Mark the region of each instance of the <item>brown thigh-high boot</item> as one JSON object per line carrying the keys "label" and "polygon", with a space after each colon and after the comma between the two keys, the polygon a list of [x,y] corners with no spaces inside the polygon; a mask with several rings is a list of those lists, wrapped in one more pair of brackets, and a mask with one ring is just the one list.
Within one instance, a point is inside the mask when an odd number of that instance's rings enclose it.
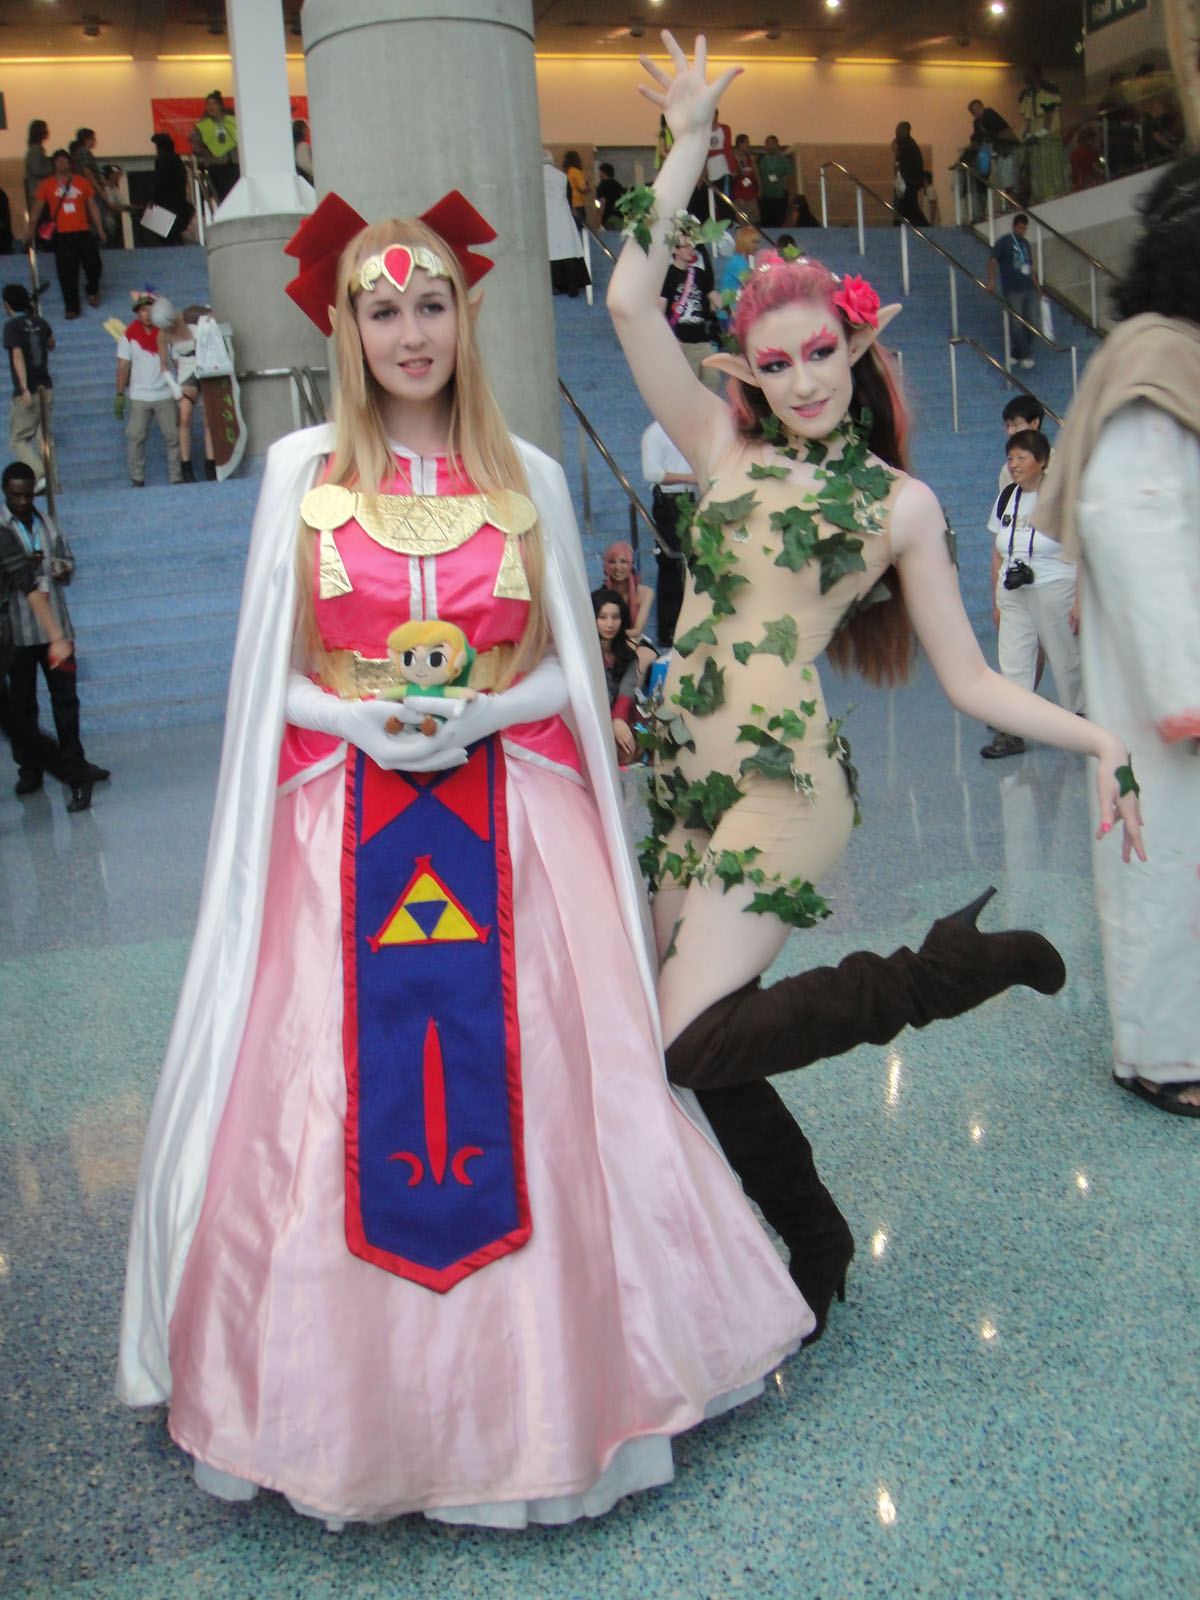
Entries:
{"label": "brown thigh-high boot", "polygon": [[980,910],[996,891],[991,888],[970,905],[934,923],[918,952],[902,946],[887,958],[868,952],[854,952],[834,968],[818,968],[762,988],[757,979],[714,1003],[690,1023],[666,1050],[668,1073],[673,1082],[699,1090],[731,1086],[811,1064],[864,1043],[885,1044],[907,1025],[922,1027],[935,1020],[957,1016],[1016,984],[1055,994],[1067,977],[1061,956],[1043,936],[1027,931],[983,933],[974,924]]}
{"label": "brown thigh-high boot", "polygon": [[817,1318],[817,1327],[804,1343],[814,1342],[822,1334],[834,1292],[843,1299],[846,1270],[855,1252],[851,1230],[817,1172],[809,1142],[770,1083],[762,1079],[732,1087],[697,1091],[697,1097],[730,1164],[741,1178],[745,1191],[789,1248],[791,1276]]}

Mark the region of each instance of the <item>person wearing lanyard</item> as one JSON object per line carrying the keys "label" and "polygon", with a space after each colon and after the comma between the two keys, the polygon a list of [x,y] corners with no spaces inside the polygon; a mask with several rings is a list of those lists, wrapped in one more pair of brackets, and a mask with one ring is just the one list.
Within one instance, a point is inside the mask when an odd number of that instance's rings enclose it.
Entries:
{"label": "person wearing lanyard", "polygon": [[[1011,436],[1006,454],[1012,483],[999,494],[988,525],[995,538],[992,559],[993,619],[998,629],[999,668],[1005,679],[1031,690],[1035,687],[1039,645],[1050,664],[1060,705],[1071,712],[1083,712],[1083,697],[1078,635],[1079,625],[1076,566],[1064,559],[1061,546],[1035,527],[1037,498],[1050,454],[1049,440],[1038,430],[1026,429]],[[984,758],[993,759],[1024,753],[1024,739],[1000,730],[980,752]]]}
{"label": "person wearing lanyard", "polygon": [[[993,294],[997,289],[997,267],[999,271],[999,292],[1012,311],[1035,327],[1039,325],[1041,287],[1034,272],[1031,247],[1026,237],[1030,218],[1023,212],[1013,217],[1011,233],[998,239],[988,261],[987,288]],[[1010,330],[1011,353],[1013,361],[1025,370],[1032,369],[1034,364],[1031,354],[1033,336],[1028,328],[1014,321]]]}
{"label": "person wearing lanyard", "polygon": [[[70,549],[57,527],[35,511],[33,504],[34,473],[24,462],[6,465],[1,478],[4,504],[0,511],[0,558],[4,571],[0,583],[0,730],[9,738],[19,771],[17,795],[28,795],[41,788],[46,770],[72,789],[67,809],[78,813],[90,808],[93,784],[109,777],[108,771],[88,763],[79,740],[79,704],[76,692],[72,629],[59,584],[74,570]],[[59,742],[56,746],[37,726],[36,674],[40,664],[47,680]]]}
{"label": "person wearing lanyard", "polygon": [[[66,320],[79,318],[81,310],[79,279],[82,270],[89,306],[100,306],[99,289],[102,271],[98,240],[103,234],[103,226],[91,183],[74,171],[68,151],[60,149],[53,154],[53,174],[38,187],[36,198],[36,208],[30,220],[27,245],[38,237],[48,237],[52,242]],[[39,228],[44,226],[49,232],[39,235]]]}

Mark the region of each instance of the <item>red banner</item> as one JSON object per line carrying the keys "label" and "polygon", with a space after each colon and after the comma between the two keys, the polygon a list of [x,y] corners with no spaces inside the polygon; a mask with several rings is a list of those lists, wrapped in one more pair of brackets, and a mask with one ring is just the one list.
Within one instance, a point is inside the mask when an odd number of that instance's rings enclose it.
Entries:
{"label": "red banner", "polygon": [[[183,156],[191,151],[190,137],[192,129],[205,113],[204,96],[179,98],[151,98],[152,132],[166,132],[171,135],[177,152]],[[307,95],[291,95],[290,100],[290,113],[293,120],[308,120]],[[236,115],[234,101],[227,96],[224,103],[228,113]]]}

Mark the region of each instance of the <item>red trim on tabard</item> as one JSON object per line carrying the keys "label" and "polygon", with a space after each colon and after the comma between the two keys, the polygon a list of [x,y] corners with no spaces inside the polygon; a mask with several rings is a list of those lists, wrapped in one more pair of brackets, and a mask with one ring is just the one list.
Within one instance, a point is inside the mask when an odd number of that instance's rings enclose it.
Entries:
{"label": "red trim on tabard", "polygon": [[[358,1075],[354,946],[354,851],[356,835],[353,746],[347,756],[342,860],[344,1005],[343,1044],[347,1089],[344,1214],[347,1242],[354,1256],[436,1293],[445,1293],[477,1270],[521,1248],[533,1235],[526,1169],[512,885],[512,861],[508,842],[506,764],[499,737],[495,737],[494,827],[497,877],[497,931],[501,949],[502,992],[506,1035],[506,1064],[518,1218],[517,1226],[506,1235],[444,1269],[428,1269],[367,1243],[358,1198],[359,1161],[357,1142]],[[465,1161],[474,1152],[464,1149],[459,1158]]]}
{"label": "red trim on tabard", "polygon": [[506,760],[499,736],[494,736],[496,772],[494,822],[498,885],[497,908],[497,929],[502,955],[501,965],[507,1048],[508,1095],[514,1154],[514,1166],[519,1223],[507,1241],[497,1241],[504,1249],[496,1249],[497,1256],[527,1241],[533,1233],[525,1163],[521,1050],[515,950],[512,863],[508,833]]}
{"label": "red trim on tabard", "polygon": [[355,859],[357,832],[355,797],[355,747],[349,745],[345,759],[344,812],[341,868],[343,995],[343,1051],[347,1093],[347,1107],[344,1122],[344,1215],[346,1235],[355,1254],[363,1256],[366,1248],[360,1202],[360,1163],[358,1143],[359,1074],[358,1070],[355,926]]}

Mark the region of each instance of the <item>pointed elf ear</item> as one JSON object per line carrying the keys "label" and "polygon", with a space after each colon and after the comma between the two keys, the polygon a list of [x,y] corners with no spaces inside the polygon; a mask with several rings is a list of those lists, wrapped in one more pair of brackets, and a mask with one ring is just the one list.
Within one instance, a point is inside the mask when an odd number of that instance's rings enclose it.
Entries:
{"label": "pointed elf ear", "polygon": [[880,308],[877,314],[877,326],[862,325],[852,329],[847,338],[847,344],[851,366],[855,364],[860,358],[882,334],[889,324],[903,309],[901,303],[894,303]]}
{"label": "pointed elf ear", "polygon": [[473,326],[477,323],[483,303],[485,290],[480,289],[469,295],[466,302],[468,316]]}
{"label": "pointed elf ear", "polygon": [[754,387],[761,387],[759,381],[746,357],[737,353],[722,351],[703,358],[701,365],[724,373]]}

